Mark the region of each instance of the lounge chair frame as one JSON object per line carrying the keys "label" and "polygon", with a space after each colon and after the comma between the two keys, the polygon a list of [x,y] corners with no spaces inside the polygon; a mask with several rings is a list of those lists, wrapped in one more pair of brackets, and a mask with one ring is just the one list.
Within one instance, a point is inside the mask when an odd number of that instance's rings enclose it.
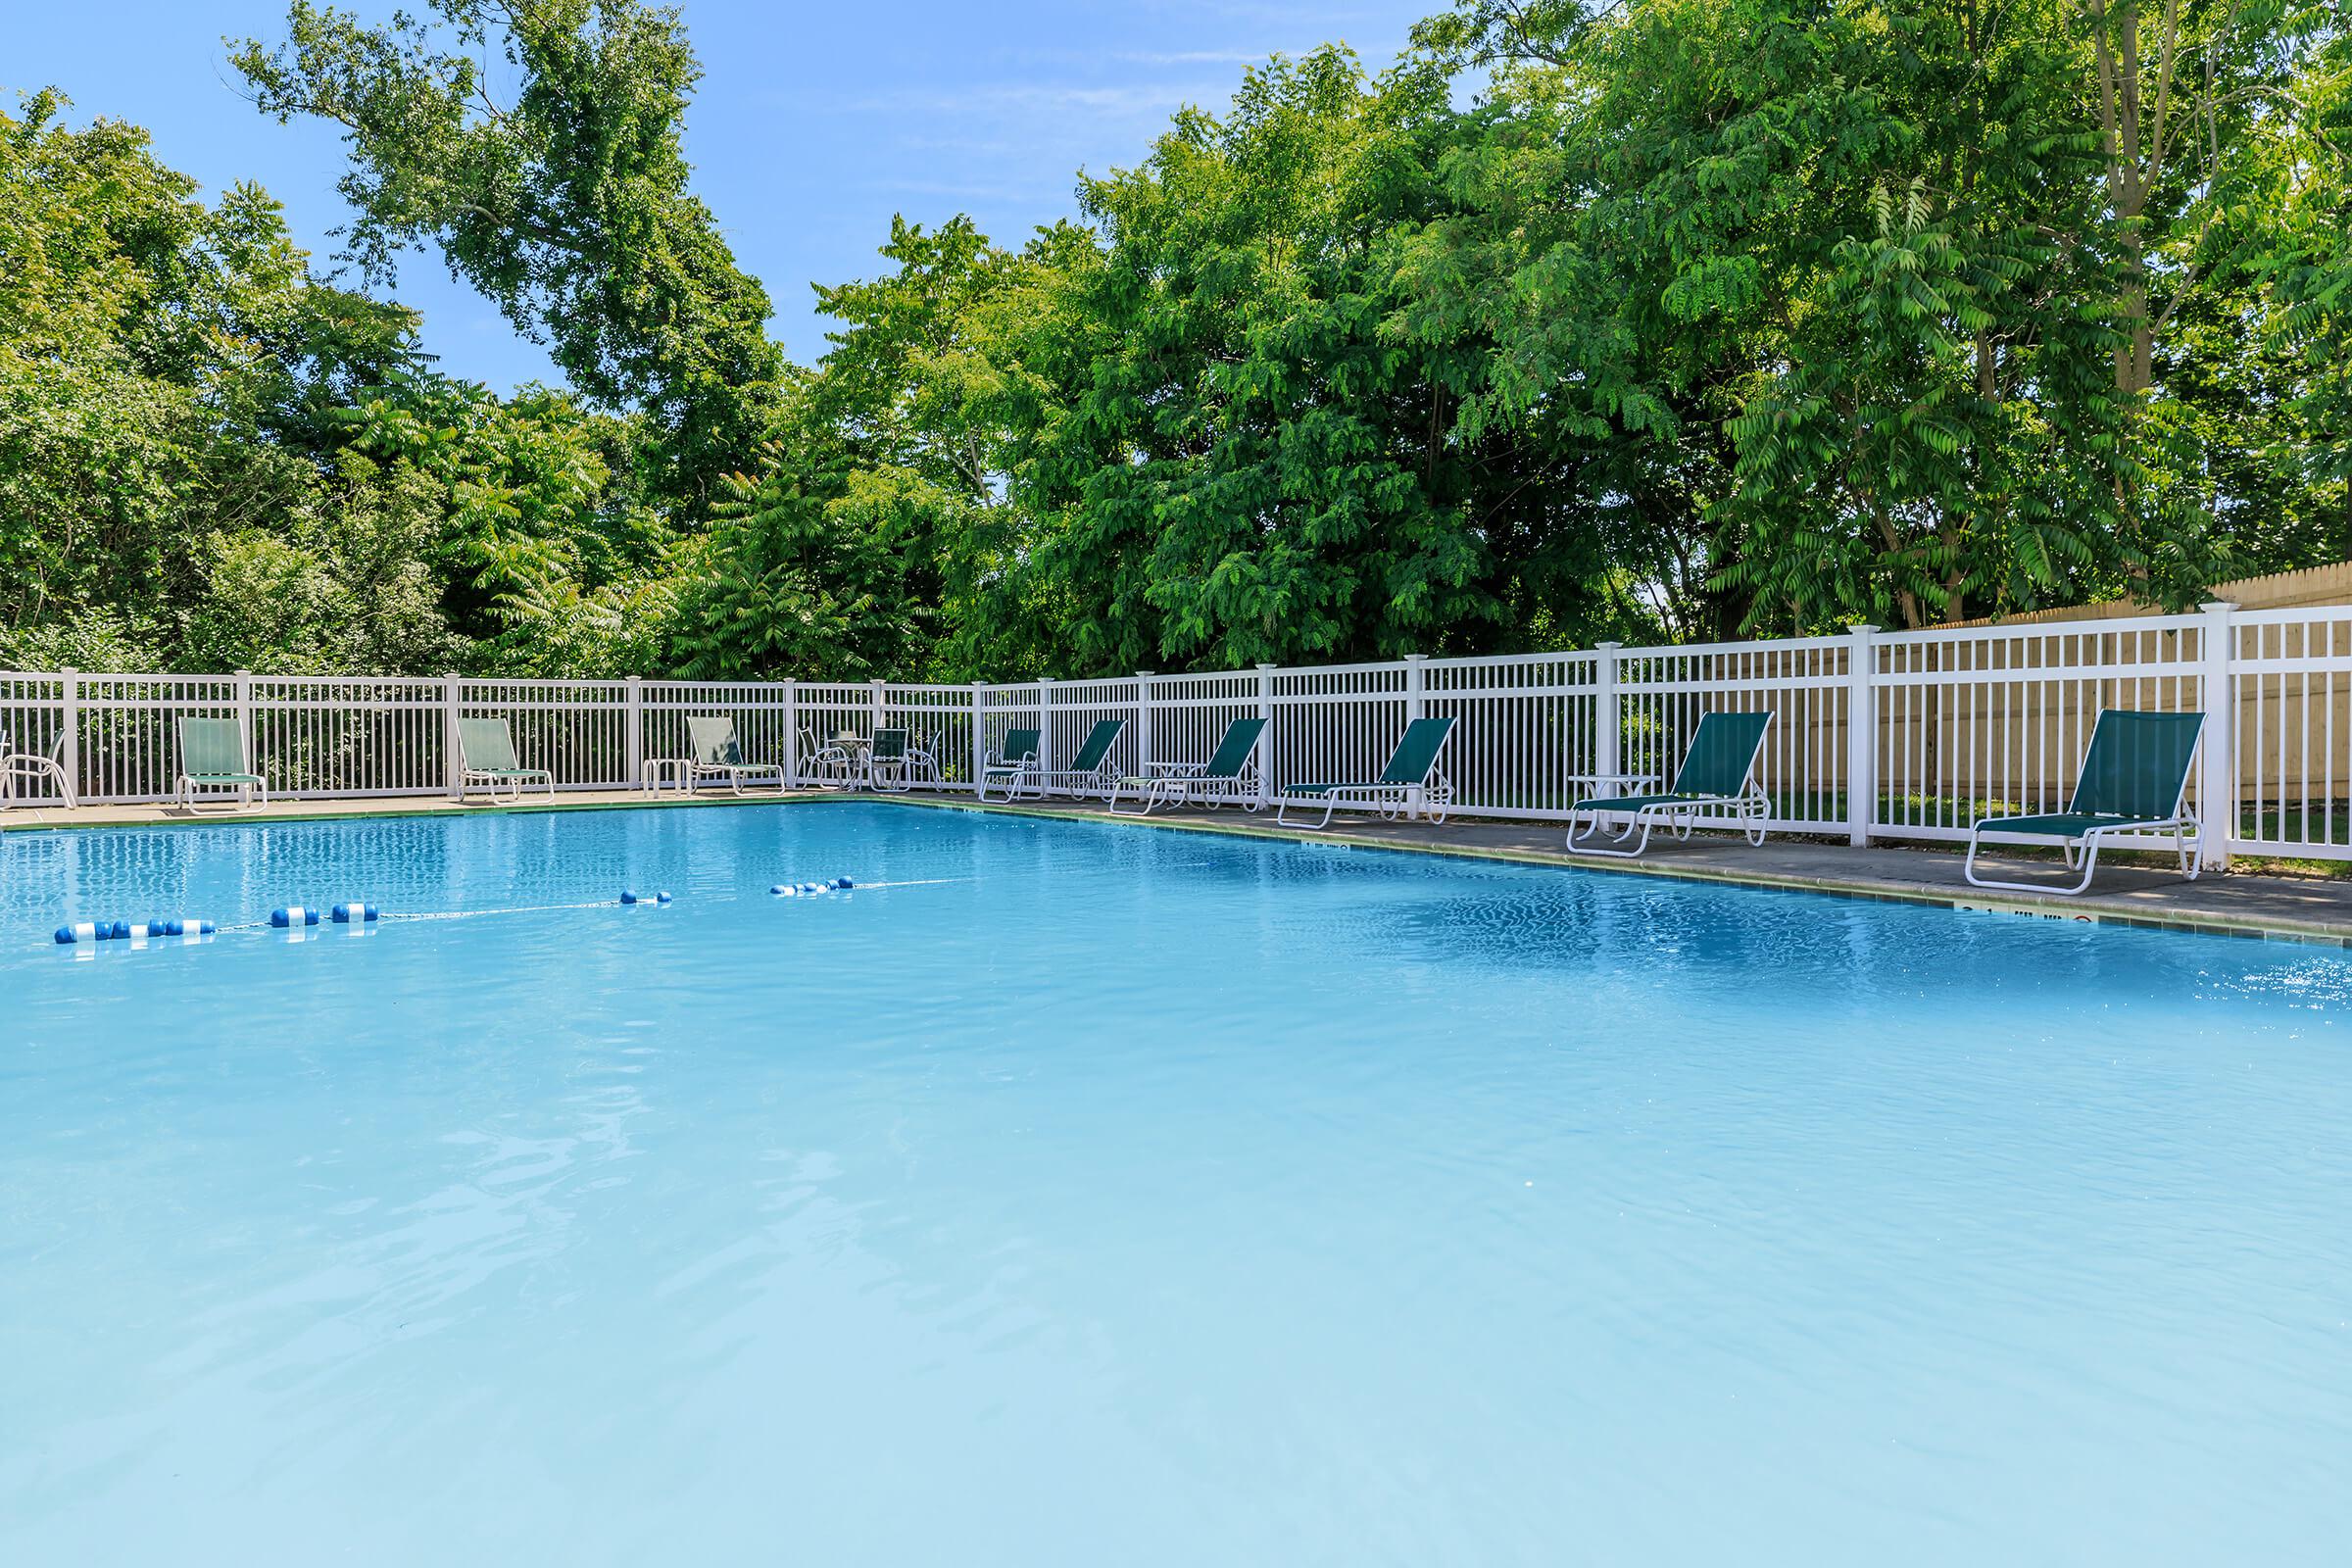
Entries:
{"label": "lounge chair frame", "polygon": [[261,808],[270,805],[267,779],[250,768],[244,724],[236,718],[183,717],[176,722],[180,766],[175,783],[176,804],[181,810],[192,813],[198,808],[200,791],[235,790],[237,798],[232,809],[248,808],[255,804],[255,795]]}
{"label": "lounge chair frame", "polygon": [[800,733],[800,753],[796,770],[799,781],[805,786],[833,791],[849,790],[856,782],[854,759],[847,749],[833,742],[820,740],[812,727],[804,725]]}
{"label": "lounge chair frame", "polygon": [[25,753],[15,750],[12,735],[0,729],[0,804],[13,804],[17,797],[18,780],[45,781],[57,791],[65,807],[73,808],[77,803],[63,761],[66,733],[62,728],[47,753]]}
{"label": "lounge chair frame", "polygon": [[[1197,804],[1212,810],[1230,804],[1253,813],[1264,806],[1258,756],[1260,739],[1268,723],[1262,716],[1232,719],[1213,756],[1202,762],[1154,762],[1143,773],[1115,778],[1106,805],[1111,814],[1149,815],[1158,808]],[[1141,794],[1141,808],[1122,811],[1118,801],[1129,790]]]}
{"label": "lounge chair frame", "polygon": [[690,795],[705,777],[725,779],[731,794],[743,796],[745,782],[772,778],[777,794],[786,789],[785,771],[780,763],[751,763],[743,758],[733,717],[724,715],[692,715],[687,718],[689,741],[685,786]]}
{"label": "lounge chair frame", "polygon": [[1000,751],[985,756],[976,780],[977,798],[985,802],[992,781],[1004,785],[1005,802],[1017,800],[1025,791],[1039,798],[1043,797],[1042,768],[1039,751],[1042,731],[1035,727],[1017,727],[1008,730]]}
{"label": "lounge chair frame", "polygon": [[876,729],[867,753],[867,784],[878,793],[906,793],[912,790],[917,771],[927,771],[935,784],[938,778],[938,768],[932,756],[914,743],[910,729],[903,726],[885,726]]}
{"label": "lounge chair frame", "polygon": [[550,769],[520,767],[508,718],[500,717],[459,717],[457,725],[461,763],[460,799],[476,787],[486,788],[495,804],[504,790],[509,804],[521,804],[523,785],[533,782],[543,785],[551,802],[556,794]]}
{"label": "lounge chair frame", "polygon": [[1110,752],[1128,722],[1123,717],[1098,720],[1068,768],[1039,772],[1036,780],[1040,795],[1061,791],[1076,797],[1099,796],[1107,801],[1116,789],[1120,775],[1110,760]]}
{"label": "lounge chair frame", "polygon": [[[1765,843],[1771,803],[1753,774],[1773,715],[1770,710],[1751,712],[1716,712],[1703,715],[1670,790],[1651,796],[1588,797],[1571,808],[1565,847],[1570,854],[1634,859],[1645,852],[1653,829],[1665,826],[1677,842],[1687,842],[1699,827],[1728,827],[1740,832],[1753,848]],[[1746,745],[1734,789],[1719,787],[1733,776],[1724,759],[1738,760],[1741,741]],[[1606,816],[1625,815],[1629,821],[1603,844]],[[1579,817],[1592,816],[1579,843]]]}
{"label": "lounge chair frame", "polygon": [[910,789],[918,785],[934,789],[942,787],[944,780],[944,768],[940,760],[942,745],[939,736],[909,726],[906,763],[902,770],[904,784]]}
{"label": "lounge chair frame", "polygon": [[[1379,780],[1361,783],[1311,782],[1288,785],[1278,798],[1277,824],[1318,831],[1327,830],[1334,812],[1343,808],[1376,812],[1383,820],[1394,820],[1416,811],[1434,823],[1443,824],[1455,797],[1451,781],[1438,768],[1438,761],[1459,724],[1454,716],[1412,719],[1399,739]],[[1319,805],[1323,811],[1317,822],[1293,821],[1287,814],[1290,809],[1313,810]]]}
{"label": "lounge chair frame", "polygon": [[[2185,808],[2186,789],[2203,727],[2203,713],[2156,713],[2104,709],[2095,726],[2068,809],[2061,813],[2015,813],[1979,819],[1972,827],[1963,866],[1966,882],[1980,888],[2077,896],[2089,889],[2101,850],[2123,837],[2170,831],[2182,879],[2194,882],[2201,869],[2196,860],[2203,831],[2199,819]],[[2065,865],[2081,874],[2073,886],[1984,878],[1974,868],[1984,833],[1988,831],[2058,840]]]}

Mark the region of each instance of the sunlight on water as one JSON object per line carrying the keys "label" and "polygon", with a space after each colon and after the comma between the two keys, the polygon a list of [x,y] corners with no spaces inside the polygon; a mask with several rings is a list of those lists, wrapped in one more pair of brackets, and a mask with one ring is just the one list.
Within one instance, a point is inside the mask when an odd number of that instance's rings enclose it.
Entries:
{"label": "sunlight on water", "polygon": [[[2341,1027],[2352,964],[2316,949],[867,804],[42,834],[0,837],[0,1559],[47,1563],[1867,1563],[2337,1561],[2352,1529],[2352,1058]],[[673,906],[586,907],[98,949],[48,944],[63,920],[186,912],[241,925],[280,904],[368,899],[395,916],[612,901],[623,887],[673,891]],[[907,885],[783,901],[768,885],[837,875]]]}

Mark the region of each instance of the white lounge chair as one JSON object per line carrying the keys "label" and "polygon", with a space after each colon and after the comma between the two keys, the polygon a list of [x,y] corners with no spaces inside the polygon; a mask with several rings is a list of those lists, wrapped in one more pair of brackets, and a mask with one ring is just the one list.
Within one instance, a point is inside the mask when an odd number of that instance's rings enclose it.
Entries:
{"label": "white lounge chair", "polygon": [[476,785],[488,788],[494,801],[504,789],[512,803],[520,804],[523,784],[536,783],[543,785],[552,801],[554,790],[551,773],[548,769],[523,767],[518,763],[508,719],[501,717],[459,718],[457,725],[461,757],[461,796]]}
{"label": "white lounge chair", "polygon": [[[1572,854],[1636,858],[1645,851],[1652,828],[1664,824],[1678,840],[1687,840],[1697,826],[1718,824],[1740,829],[1755,847],[1765,841],[1769,802],[1752,775],[1762,740],[1773,714],[1768,710],[1704,714],[1669,791],[1644,795],[1586,799],[1571,808],[1566,848]],[[1603,818],[1614,815],[1630,817],[1626,826],[1602,845]],[[1591,818],[1580,843],[1578,817],[1588,814]],[[1639,840],[1629,849],[1622,846],[1639,832]]]}
{"label": "white lounge chair", "polygon": [[77,804],[63,761],[66,733],[62,728],[46,754],[16,751],[8,731],[0,730],[0,804],[14,804],[21,779],[28,783],[45,783],[57,793],[66,807],[72,808]]}
{"label": "white lounge chair", "polygon": [[985,760],[978,779],[978,797],[986,801],[991,784],[1004,787],[1006,801],[1016,800],[1024,790],[1042,795],[1041,766],[1039,756],[1040,730],[1034,726],[1009,729],[1001,751]]}
{"label": "white lounge chair", "polygon": [[184,717],[176,721],[181,764],[175,790],[180,809],[193,811],[199,791],[235,789],[239,807],[253,804],[253,796],[258,793],[260,806],[269,806],[268,781],[248,766],[244,726],[238,719]]}
{"label": "white lounge chair", "polygon": [[1069,767],[1043,772],[1037,779],[1042,792],[1061,791],[1076,796],[1099,795],[1107,799],[1116,786],[1117,774],[1108,755],[1127,722],[1122,718],[1107,718],[1096,722]]}
{"label": "white lounge chair", "polygon": [[691,755],[687,760],[687,789],[690,794],[701,779],[709,777],[724,779],[733,794],[742,795],[745,781],[770,779],[779,794],[786,788],[783,767],[778,763],[753,763],[743,758],[733,718],[725,715],[702,715],[687,717]]}
{"label": "white lounge chair", "polygon": [[[1121,777],[1114,786],[1107,807],[1115,814],[1149,815],[1156,808],[1192,804],[1212,808],[1237,803],[1251,812],[1260,809],[1259,772],[1256,761],[1257,745],[1268,721],[1258,716],[1232,720],[1214,755],[1203,763],[1155,763],[1144,774]],[[1130,790],[1141,795],[1142,806],[1134,811],[1120,811],[1119,798]]]}
{"label": "white lounge chair", "polygon": [[1442,823],[1452,801],[1452,786],[1436,764],[1458,720],[1452,716],[1415,718],[1409,723],[1378,779],[1367,782],[1311,782],[1287,785],[1278,797],[1277,822],[1286,825],[1311,826],[1288,822],[1287,811],[1295,807],[1305,810],[1320,807],[1323,813],[1313,829],[1326,829],[1335,810],[1343,807],[1374,810],[1387,819],[1416,808],[1424,810],[1431,821]]}
{"label": "white lounge chair", "polygon": [[[2101,711],[2067,811],[1982,818],[1973,825],[1963,871],[1969,884],[1988,888],[2077,895],[2088,889],[2101,848],[2123,835],[2171,832],[2182,878],[2193,881],[2200,873],[2194,849],[2203,832],[2196,816],[2185,808],[2185,789],[2204,721],[2203,713],[2163,713],[2112,710]],[[1974,865],[1985,832],[2058,840],[2068,869],[2080,865],[2081,877],[2073,886],[1994,880],[1978,876]]]}

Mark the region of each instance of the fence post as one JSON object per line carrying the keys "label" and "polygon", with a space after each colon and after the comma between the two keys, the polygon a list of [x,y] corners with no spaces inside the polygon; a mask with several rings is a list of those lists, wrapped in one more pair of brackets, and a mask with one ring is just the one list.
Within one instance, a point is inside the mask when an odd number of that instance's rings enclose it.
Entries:
{"label": "fence post", "polygon": [[447,792],[452,800],[463,802],[463,760],[458,729],[461,698],[460,677],[455,674],[444,674],[443,679],[443,696],[445,781]]}
{"label": "fence post", "polygon": [[1272,803],[1274,789],[1273,779],[1274,736],[1272,720],[1274,715],[1273,691],[1273,673],[1278,667],[1275,663],[1261,662],[1256,665],[1258,676],[1258,717],[1265,721],[1257,743],[1258,802],[1260,808]]}
{"label": "fence post", "polygon": [[1846,812],[1850,846],[1868,847],[1878,800],[1878,736],[1875,635],[1881,629],[1873,623],[1850,624],[1846,777]]}
{"label": "fence post", "polygon": [[885,679],[877,677],[871,680],[872,692],[872,717],[868,732],[869,740],[876,736],[887,723],[886,710],[887,706]]}
{"label": "fence post", "polygon": [[62,747],[59,755],[61,764],[72,787],[72,799],[76,801],[88,799],[79,765],[80,680],[77,668],[69,666],[62,670],[61,713]]}
{"label": "fence post", "polygon": [[783,693],[784,735],[782,764],[786,789],[797,789],[799,785],[797,769],[799,726],[798,722],[797,678],[788,678],[782,683]]}
{"label": "fence post", "polygon": [[[237,696],[237,749],[245,760],[245,772],[254,773],[261,771],[261,755],[254,753],[254,672],[250,670],[236,670],[235,677]],[[237,790],[237,800],[245,800],[245,790]]]}
{"label": "fence post", "polygon": [[1138,671],[1138,679],[1136,775],[1149,777],[1152,745],[1152,684],[1153,676],[1152,671]]}
{"label": "fence post", "polygon": [[969,784],[977,796],[981,793],[987,760],[986,741],[985,682],[976,680],[972,682],[971,734],[971,757]]}
{"label": "fence post", "polygon": [[644,765],[645,760],[643,680],[641,676],[632,675],[625,678],[626,709],[624,744],[624,775],[623,788],[643,788],[645,783]]}
{"label": "fence post", "polygon": [[1596,773],[1594,796],[1604,797],[1617,793],[1621,764],[1622,719],[1618,690],[1621,641],[1603,641],[1595,646],[1594,769]]}
{"label": "fence post", "polygon": [[[1050,678],[1041,678],[1039,682],[1039,717],[1038,766],[1041,775],[1051,773],[1053,766],[1053,734],[1052,692],[1054,682]],[[1042,782],[1040,798],[1044,798]]]}
{"label": "fence post", "polygon": [[2230,862],[2230,842],[2239,832],[2239,783],[2234,757],[2235,723],[2234,632],[2231,619],[2234,604],[2216,601],[2203,605],[2201,695],[2205,721],[2202,733],[2202,757],[2198,808],[2201,824],[2198,861],[2204,869],[2227,869]]}
{"label": "fence post", "polygon": [[[1406,718],[1408,724],[1426,716],[1426,656],[1421,654],[1405,655],[1403,660]],[[1407,794],[1406,818],[1417,821],[1423,814],[1423,791],[1416,788]]]}

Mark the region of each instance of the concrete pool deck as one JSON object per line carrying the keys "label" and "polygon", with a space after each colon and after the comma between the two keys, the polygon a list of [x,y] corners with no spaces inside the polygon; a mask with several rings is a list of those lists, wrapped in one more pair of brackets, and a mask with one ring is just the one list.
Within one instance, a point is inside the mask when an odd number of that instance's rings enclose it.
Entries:
{"label": "concrete pool deck", "polygon": [[[707,792],[690,797],[668,790],[577,792],[528,797],[522,805],[459,804],[437,797],[281,802],[250,810],[206,809],[193,815],[158,805],[99,805],[73,808],[17,807],[0,811],[0,833],[117,826],[168,826],[637,808],[699,809],[883,799],[920,808],[980,810],[1004,814],[1572,867],[1590,871],[1755,886],[1999,912],[2352,946],[2352,880],[2234,872],[2209,873],[2190,884],[2169,869],[2122,861],[2103,865],[2093,891],[2079,897],[1982,890],[1966,884],[1957,849],[1856,847],[1779,837],[1756,849],[1728,834],[1702,834],[1684,844],[1655,841],[1641,861],[1570,858],[1557,823],[1456,818],[1444,824],[1340,817],[1328,833],[1287,828],[1232,808],[1112,817],[1095,803],[977,803],[962,795],[921,793],[883,797],[808,791],[739,796]],[[2061,875],[2057,862],[2005,855],[1988,861],[2000,875]]]}

